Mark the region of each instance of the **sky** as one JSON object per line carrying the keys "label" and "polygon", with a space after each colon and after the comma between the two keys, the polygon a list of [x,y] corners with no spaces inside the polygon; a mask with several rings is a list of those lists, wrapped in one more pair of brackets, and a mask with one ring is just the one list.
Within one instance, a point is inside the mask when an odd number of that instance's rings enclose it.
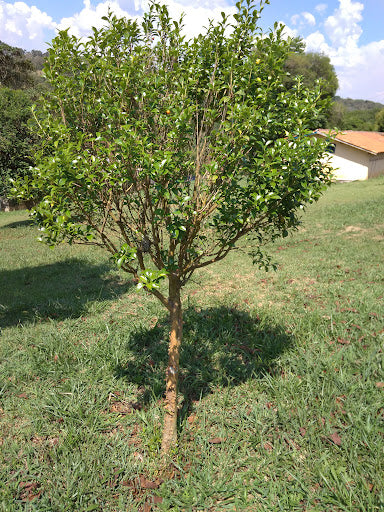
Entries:
{"label": "sky", "polygon": [[[270,0],[270,4],[265,6],[259,23],[266,32],[276,21],[284,23],[287,35],[300,36],[305,42],[307,51],[319,52],[329,56],[338,76],[339,84],[338,95],[345,98],[364,99],[384,103],[384,0]],[[58,30],[69,28],[71,33],[79,37],[86,37],[91,31],[92,26],[99,27],[105,23],[101,18],[107,14],[109,8],[118,15],[139,19],[145,10],[148,0],[34,0],[15,1],[0,0],[0,40],[8,44],[28,50],[35,49],[45,51]],[[236,0],[166,0],[173,18],[179,18],[181,13],[185,13],[185,30],[188,36],[193,37],[203,30],[209,19],[220,19],[222,11],[232,15],[236,10],[235,6]]]}

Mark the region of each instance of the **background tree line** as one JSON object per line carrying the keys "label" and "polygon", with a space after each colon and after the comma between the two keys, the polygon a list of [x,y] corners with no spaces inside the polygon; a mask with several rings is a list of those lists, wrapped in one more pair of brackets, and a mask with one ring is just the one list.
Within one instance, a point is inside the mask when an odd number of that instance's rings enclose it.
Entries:
{"label": "background tree line", "polygon": [[[0,41],[0,196],[7,196],[10,188],[9,178],[16,178],[27,173],[30,166],[34,165],[34,155],[38,142],[32,124],[32,106],[47,86],[43,74],[43,68],[48,54],[37,50],[27,52]],[[337,75],[328,57],[319,53],[305,53],[305,45],[300,38],[292,38],[291,43],[291,52],[285,63],[286,76],[285,85],[289,90],[298,74],[302,77],[303,87],[313,87],[320,80],[324,98],[330,98],[334,100],[331,107],[321,119],[317,128],[337,128],[341,130],[373,130],[384,131],[384,105],[370,101],[346,99],[335,96],[338,86]],[[255,52],[255,58],[259,57]]]}
{"label": "background tree line", "polygon": [[30,125],[32,114],[32,106],[45,88],[46,84],[42,74],[42,71],[47,54],[36,50],[26,52],[19,48],[12,47],[0,41],[0,197],[7,197],[10,187],[9,178],[14,178],[25,175],[28,171],[30,166],[34,165],[34,155],[38,142],[34,130]]}
{"label": "background tree line", "polygon": [[292,52],[286,62],[286,68],[290,75],[287,79],[287,86],[290,87],[295,76],[300,75],[303,77],[303,84],[307,87],[313,87],[318,79],[322,82],[323,95],[334,100],[331,107],[322,120],[322,125],[317,128],[336,128],[342,130],[379,131],[384,131],[384,104],[366,100],[343,98],[335,95],[339,85],[335,70],[330,61],[329,57],[318,53],[311,52],[305,53],[303,41],[298,38],[292,39]]}
{"label": "background tree line", "polygon": [[330,124],[342,130],[382,131],[384,131],[384,104],[366,100],[345,99],[335,95],[335,100],[331,117],[330,118]]}

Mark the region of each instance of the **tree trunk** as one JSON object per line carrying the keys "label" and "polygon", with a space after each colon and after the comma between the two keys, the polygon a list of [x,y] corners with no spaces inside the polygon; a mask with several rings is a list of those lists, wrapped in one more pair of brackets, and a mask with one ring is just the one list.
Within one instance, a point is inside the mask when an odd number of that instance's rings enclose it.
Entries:
{"label": "tree trunk", "polygon": [[169,453],[170,449],[177,444],[177,422],[178,402],[177,395],[178,391],[179,361],[180,348],[182,337],[182,310],[180,296],[180,282],[178,278],[174,276],[169,276],[169,298],[170,320],[170,337],[168,355],[169,355],[168,366],[166,372],[166,385],[165,412],[163,432],[161,451],[163,456]]}

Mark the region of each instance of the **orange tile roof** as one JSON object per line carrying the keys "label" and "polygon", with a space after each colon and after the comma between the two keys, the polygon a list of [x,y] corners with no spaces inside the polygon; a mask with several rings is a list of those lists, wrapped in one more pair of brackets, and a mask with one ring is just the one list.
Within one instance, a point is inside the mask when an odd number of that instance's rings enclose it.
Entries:
{"label": "orange tile roof", "polygon": [[[347,130],[336,133],[336,136],[331,137],[336,141],[341,142],[355,147],[376,155],[384,152],[384,133],[380,132],[358,131]],[[335,133],[331,130],[325,129],[319,129],[314,132],[324,136]]]}

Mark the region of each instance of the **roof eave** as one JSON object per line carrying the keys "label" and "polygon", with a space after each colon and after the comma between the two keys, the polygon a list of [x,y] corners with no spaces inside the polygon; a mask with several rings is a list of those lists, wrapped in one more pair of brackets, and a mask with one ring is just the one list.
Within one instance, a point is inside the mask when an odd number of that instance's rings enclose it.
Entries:
{"label": "roof eave", "polygon": [[315,132],[316,134],[321,136],[325,138],[328,138],[336,142],[338,142],[349,146],[368,153],[375,156],[382,155],[384,155],[384,152],[375,152],[367,149],[342,140],[325,133],[317,132]]}

